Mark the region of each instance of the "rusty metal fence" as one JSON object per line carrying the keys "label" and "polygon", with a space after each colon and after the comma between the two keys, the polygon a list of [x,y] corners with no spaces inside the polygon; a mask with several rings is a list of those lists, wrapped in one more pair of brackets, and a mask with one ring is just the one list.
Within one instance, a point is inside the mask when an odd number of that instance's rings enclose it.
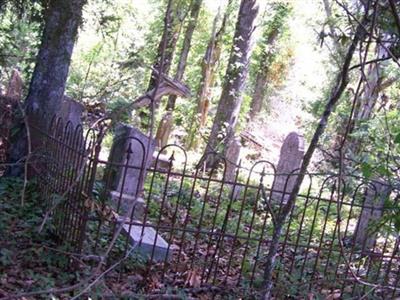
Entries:
{"label": "rusty metal fence", "polygon": [[[262,288],[264,268],[274,226],[274,216],[279,214],[286,191],[272,189],[277,175],[273,163],[261,160],[249,169],[238,167],[233,181],[227,181],[225,177],[226,164],[224,160],[219,168],[207,171],[189,164],[185,150],[175,144],[164,147],[149,165],[145,165],[146,147],[139,139],[131,137],[128,142],[124,141],[125,153],[119,163],[108,160],[101,132],[65,124],[59,119],[53,118],[47,131],[39,131],[44,138],[38,165],[40,171],[39,182],[51,221],[58,236],[86,254],[103,254],[118,229],[122,231],[109,255],[110,264],[127,256],[118,267],[119,275],[137,273],[141,274],[142,282],[137,288],[143,290],[160,290],[168,288],[208,287],[244,295],[255,293]],[[400,272],[399,235],[386,217],[394,213],[398,202],[398,191],[392,190],[383,192],[381,183],[365,182],[362,178],[345,177],[341,183],[335,175],[308,174],[296,203],[287,221],[280,242],[277,267],[274,273],[274,293],[278,299],[288,296],[305,297],[310,294],[328,296],[337,293],[343,298],[356,298],[366,294],[389,299],[399,296]],[[133,156],[143,163],[131,164]],[[297,174],[284,174],[288,179]]]}

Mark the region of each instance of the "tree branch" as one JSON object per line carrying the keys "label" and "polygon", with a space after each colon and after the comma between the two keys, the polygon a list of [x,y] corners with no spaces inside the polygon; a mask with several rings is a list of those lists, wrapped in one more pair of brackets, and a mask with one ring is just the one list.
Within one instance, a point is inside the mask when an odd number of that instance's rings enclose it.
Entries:
{"label": "tree branch", "polygon": [[294,206],[297,196],[314,152],[317,146],[321,136],[324,132],[331,114],[337,103],[341,97],[349,81],[349,70],[350,64],[358,44],[366,35],[365,27],[368,23],[368,11],[366,11],[361,22],[357,27],[352,41],[347,51],[341,71],[338,75],[336,80],[336,84],[333,88],[325,109],[319,122],[303,160],[299,173],[292,191],[290,194],[287,204],[283,206],[281,213],[277,217],[269,252],[267,256],[266,267],[264,271],[264,292],[263,299],[270,299],[272,287],[272,274],[275,267],[275,263],[279,242],[280,235],[281,236],[284,223],[288,215]]}

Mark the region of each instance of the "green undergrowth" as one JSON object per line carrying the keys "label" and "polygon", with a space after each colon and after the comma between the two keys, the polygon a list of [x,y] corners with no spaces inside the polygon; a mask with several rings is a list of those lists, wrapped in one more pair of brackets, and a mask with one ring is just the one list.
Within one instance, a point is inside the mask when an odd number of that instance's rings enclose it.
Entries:
{"label": "green undergrowth", "polygon": [[[85,260],[82,255],[94,253],[95,237],[99,237],[99,242],[97,254],[101,254],[110,242],[110,224],[103,224],[98,233],[98,226],[92,222],[88,223],[86,244],[81,255],[74,253],[72,247],[60,242],[54,234],[50,217],[40,234],[38,230],[43,221],[44,209],[37,186],[34,182],[29,183],[25,191],[24,203],[21,203],[21,192],[23,188],[23,181],[19,179],[2,177],[0,181],[0,299],[7,299],[19,295],[18,299],[70,299],[88,285],[87,279],[92,278],[93,272],[99,262],[95,260]],[[172,289],[162,284],[158,273],[146,278],[147,265],[144,259],[134,253],[113,269],[79,299],[109,299],[146,299],[146,294],[152,294],[152,288],[187,300],[186,291]],[[102,268],[102,272],[123,257],[129,247],[125,236],[121,235],[118,239],[108,258],[107,265]],[[72,287],[78,283],[85,283],[80,286],[62,293],[57,292],[53,294],[46,291]]]}
{"label": "green undergrowth", "polygon": [[[0,294],[0,298],[22,293],[44,290],[73,284],[82,274],[72,271],[68,256],[60,254],[69,251],[68,247],[59,245],[56,238],[52,235],[50,226],[46,226],[39,234],[38,230],[43,219],[43,213],[42,204],[39,199],[38,189],[35,183],[29,183],[25,191],[24,204],[20,198],[24,186],[22,180],[15,178],[0,178]],[[41,299],[42,296],[35,295],[31,297],[27,296],[26,299]],[[43,299],[48,299],[49,295],[43,295]],[[61,298],[68,298],[68,295],[62,295]]]}

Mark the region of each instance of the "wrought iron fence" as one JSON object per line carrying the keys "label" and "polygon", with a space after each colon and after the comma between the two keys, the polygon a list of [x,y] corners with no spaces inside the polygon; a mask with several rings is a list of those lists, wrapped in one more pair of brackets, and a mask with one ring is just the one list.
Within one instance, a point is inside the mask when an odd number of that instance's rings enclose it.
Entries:
{"label": "wrought iron fence", "polygon": [[[120,272],[139,272],[143,278],[142,289],[151,289],[172,286],[176,288],[210,286],[224,290],[231,289],[238,293],[255,292],[262,288],[264,268],[274,226],[274,218],[280,213],[287,190],[272,190],[277,176],[274,165],[266,161],[259,161],[248,170],[237,166],[234,180],[227,181],[225,171],[227,162],[222,159],[219,168],[206,171],[199,167],[189,165],[186,151],[175,144],[164,147],[148,166],[145,162],[147,146],[134,136],[121,142],[126,149],[120,162],[105,158],[101,134],[92,129],[84,130],[81,125],[73,129],[70,123],[65,124],[59,119],[53,118],[48,131],[38,131],[43,137],[42,159],[38,164],[40,186],[58,236],[75,245],[79,251],[89,254],[102,254],[119,229],[124,233],[119,236],[109,256],[110,264],[130,254],[120,265]],[[274,275],[274,293],[278,298],[288,295],[306,296],[310,292],[326,295],[336,292],[344,298],[362,296],[370,287],[362,282],[376,284],[370,294],[389,299],[399,295],[395,288],[399,286],[400,274],[399,237],[390,221],[384,217],[391,214],[398,201],[398,191],[392,190],[383,192],[382,183],[366,182],[361,178],[345,177],[340,183],[337,177],[308,174],[294,208],[291,212],[280,240],[277,269]],[[280,174],[289,179],[294,174]]]}

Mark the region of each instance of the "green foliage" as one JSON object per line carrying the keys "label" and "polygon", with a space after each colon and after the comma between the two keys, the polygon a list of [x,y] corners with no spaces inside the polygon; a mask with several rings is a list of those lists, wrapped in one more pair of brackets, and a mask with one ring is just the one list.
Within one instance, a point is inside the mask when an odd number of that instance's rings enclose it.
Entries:
{"label": "green foliage", "polygon": [[289,27],[289,21],[292,15],[293,8],[291,4],[279,1],[268,4],[262,17],[260,27],[262,31],[261,36],[258,40],[255,49],[253,50],[249,73],[249,84],[247,89],[250,93],[253,90],[256,83],[257,76],[260,74],[267,79],[267,85],[265,88],[264,94],[268,97],[281,88],[282,82],[287,75],[293,54],[292,46],[292,39]]}
{"label": "green foliage", "polygon": [[40,43],[40,37],[43,26],[43,21],[41,17],[42,11],[41,5],[34,0],[30,3],[25,3],[19,10],[18,6],[7,5],[0,14],[0,84],[6,84],[8,80],[7,75],[10,76],[12,68],[18,68],[22,73],[23,78],[28,80],[33,71],[36,54]]}
{"label": "green foliage", "polygon": [[42,221],[43,217],[43,210],[36,184],[33,181],[28,184],[25,193],[26,200],[24,206],[21,206],[21,193],[23,185],[23,180],[16,178],[6,178],[2,177],[0,181],[0,242],[2,245],[0,248],[0,278],[1,282],[10,282],[4,290],[13,293],[19,290],[38,290],[52,288],[56,286],[69,285],[75,277],[74,272],[67,271],[70,267],[70,261],[68,256],[62,255],[59,253],[71,251],[68,245],[59,246],[53,236],[49,227],[45,227],[44,232],[38,233],[38,228]]}

